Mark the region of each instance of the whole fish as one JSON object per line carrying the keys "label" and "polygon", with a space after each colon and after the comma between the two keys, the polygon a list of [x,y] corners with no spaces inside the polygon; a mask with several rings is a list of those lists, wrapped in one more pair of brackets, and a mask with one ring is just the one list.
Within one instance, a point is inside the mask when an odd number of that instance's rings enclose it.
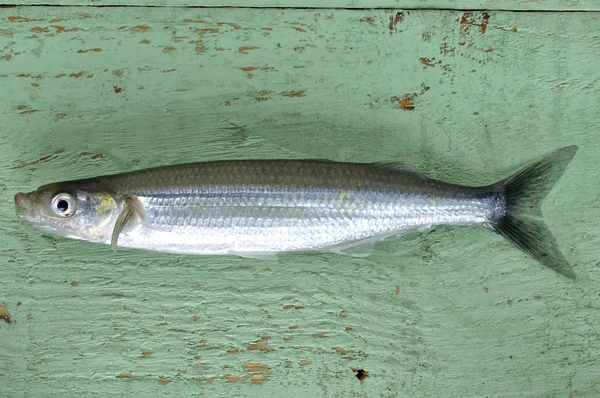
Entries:
{"label": "whole fish", "polygon": [[47,184],[30,193],[17,193],[14,198],[18,217],[22,223],[66,237],[110,244],[114,250],[118,246],[175,253],[214,255],[232,254],[246,257],[265,258],[282,252],[303,251],[351,252],[356,246],[439,224],[469,224],[486,226],[496,231],[546,266],[568,277],[575,277],[574,272],[559,250],[552,234],[542,219],[541,202],[561,176],[578,149],[575,145],[556,150],[522,168],[513,175],[493,184],[475,187],[458,185],[430,179],[402,162],[350,163],[319,160],[218,161],[175,165],[88,179]]}

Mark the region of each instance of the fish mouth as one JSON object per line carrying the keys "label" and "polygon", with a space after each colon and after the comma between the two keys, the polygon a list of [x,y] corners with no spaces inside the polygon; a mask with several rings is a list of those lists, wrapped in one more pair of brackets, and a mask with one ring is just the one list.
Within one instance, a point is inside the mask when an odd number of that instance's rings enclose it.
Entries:
{"label": "fish mouth", "polygon": [[34,216],[34,211],[32,202],[29,197],[27,193],[18,192],[14,197],[15,207],[17,217],[22,225],[30,225]]}

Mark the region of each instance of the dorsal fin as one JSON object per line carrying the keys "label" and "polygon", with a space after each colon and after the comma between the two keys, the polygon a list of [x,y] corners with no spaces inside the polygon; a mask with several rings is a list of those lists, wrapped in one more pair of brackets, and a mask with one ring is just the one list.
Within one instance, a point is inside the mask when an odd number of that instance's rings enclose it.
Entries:
{"label": "dorsal fin", "polygon": [[427,177],[418,170],[413,159],[405,158],[406,159],[392,160],[372,163],[376,166],[385,169],[402,172],[406,174],[410,174],[415,176],[423,180],[427,180]]}

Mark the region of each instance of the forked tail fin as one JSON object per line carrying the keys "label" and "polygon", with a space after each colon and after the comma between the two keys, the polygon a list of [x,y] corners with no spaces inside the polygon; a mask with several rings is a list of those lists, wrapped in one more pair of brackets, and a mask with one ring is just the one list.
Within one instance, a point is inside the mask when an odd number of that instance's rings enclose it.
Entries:
{"label": "forked tail fin", "polygon": [[577,146],[569,146],[557,150],[526,166],[511,176],[495,184],[493,190],[503,193],[505,200],[505,208],[503,214],[491,223],[495,230],[546,266],[570,278],[575,278],[575,274],[571,266],[561,253],[551,232],[543,221],[541,209],[541,202],[561,177],[577,150]]}

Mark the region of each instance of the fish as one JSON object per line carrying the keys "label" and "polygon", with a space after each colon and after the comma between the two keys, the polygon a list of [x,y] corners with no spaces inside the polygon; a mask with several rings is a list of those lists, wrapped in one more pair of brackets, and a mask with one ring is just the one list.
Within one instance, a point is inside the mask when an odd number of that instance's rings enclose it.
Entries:
{"label": "fish", "polygon": [[543,265],[569,278],[576,278],[573,268],[562,254],[552,233],[544,221],[540,205],[562,175],[579,148],[573,145],[558,149],[524,165],[511,175],[488,185],[459,185],[429,178],[406,161],[352,163],[321,159],[226,160],[178,164],[83,179],[46,184],[31,192],[18,192],[14,198],[16,214],[21,223],[54,235],[110,245],[114,251],[119,247],[180,254],[205,255],[234,255],[251,258],[274,259],[281,253],[294,252],[336,253],[362,256],[360,247],[370,246],[381,240],[427,229],[437,225],[468,225],[481,226],[496,232]]}

